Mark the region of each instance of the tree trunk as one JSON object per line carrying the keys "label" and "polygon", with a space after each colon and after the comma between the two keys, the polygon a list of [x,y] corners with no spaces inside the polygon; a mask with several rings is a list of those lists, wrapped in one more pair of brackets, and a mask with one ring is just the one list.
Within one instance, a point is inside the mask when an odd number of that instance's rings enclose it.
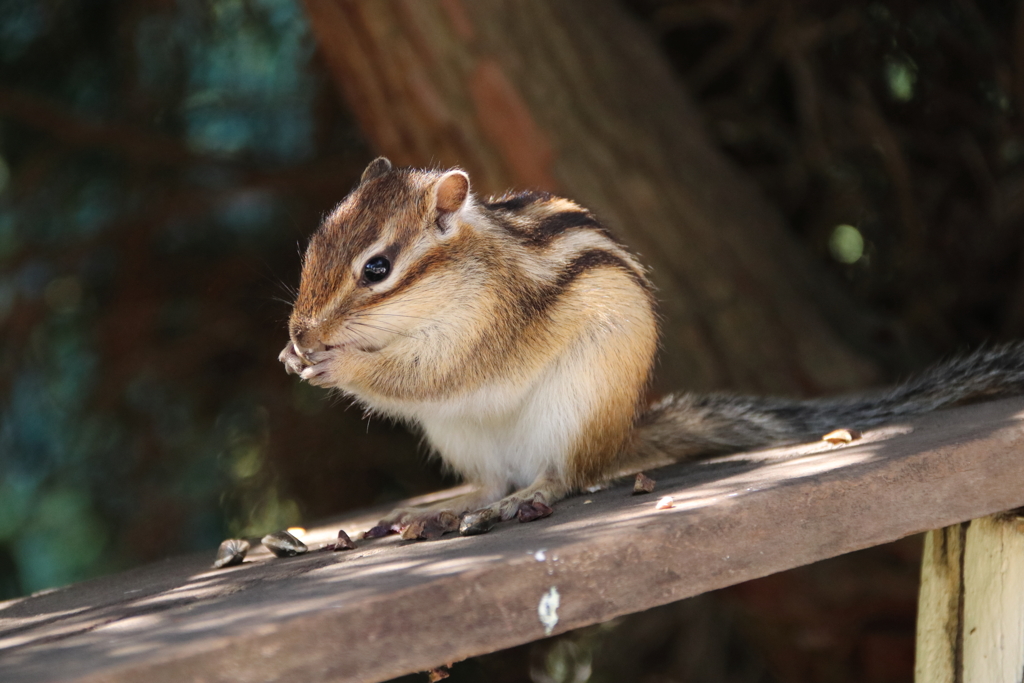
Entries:
{"label": "tree trunk", "polygon": [[650,265],[662,304],[664,349],[659,369],[659,388],[717,389],[798,394],[828,393],[863,385],[876,377],[875,367],[844,344],[815,305],[813,268],[755,187],[709,144],[700,120],[651,37],[614,0],[394,0],[370,2],[347,0],[304,0],[325,61],[373,146],[400,165],[460,166],[469,171],[477,193],[488,194],[515,188],[543,189],[573,198],[592,209]]}

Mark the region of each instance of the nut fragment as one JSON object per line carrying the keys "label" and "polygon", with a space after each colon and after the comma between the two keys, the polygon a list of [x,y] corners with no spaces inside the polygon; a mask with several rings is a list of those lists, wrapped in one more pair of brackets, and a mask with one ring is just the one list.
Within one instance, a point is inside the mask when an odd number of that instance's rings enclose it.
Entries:
{"label": "nut fragment", "polygon": [[425,521],[421,519],[418,519],[407,525],[402,531],[401,538],[405,540],[413,540],[421,538],[421,535],[425,527]]}
{"label": "nut fragment", "polygon": [[670,496],[665,496],[658,500],[655,506],[657,510],[669,509],[674,508],[674,499]]}
{"label": "nut fragment", "polygon": [[286,531],[279,531],[265,536],[261,539],[262,544],[276,556],[280,558],[287,557],[291,557],[308,552],[308,549],[304,543]]}
{"label": "nut fragment", "polygon": [[642,473],[637,473],[633,489],[633,494],[636,495],[649,493],[653,491],[655,487],[656,481]]}
{"label": "nut fragment", "polygon": [[338,551],[351,550],[356,548],[355,543],[350,538],[344,530],[339,530],[338,537],[336,542],[326,544],[320,547],[320,551]]}
{"label": "nut fragment", "polygon": [[420,539],[425,540],[435,540],[440,538],[447,532],[455,529],[448,529],[435,521],[428,521],[424,526],[419,536]]}
{"label": "nut fragment", "polygon": [[334,544],[337,546],[337,550],[349,550],[357,548],[355,544],[344,530],[339,530],[337,535],[338,541]]}
{"label": "nut fragment", "polygon": [[444,510],[431,517],[427,522],[424,528],[423,538],[427,540],[433,540],[440,537],[446,533],[458,530],[460,522],[459,517],[454,513],[448,510]]}
{"label": "nut fragment", "polygon": [[457,530],[459,526],[459,518],[452,512],[445,509],[435,514],[414,520],[402,530],[402,538],[406,540],[435,540],[442,537],[446,533]]}
{"label": "nut fragment", "polygon": [[250,548],[250,544],[246,540],[240,539],[227,539],[220,544],[213,567],[216,568],[222,568],[241,564]]}
{"label": "nut fragment", "polygon": [[430,683],[436,683],[439,681],[449,678],[450,674],[449,665],[441,665],[443,666],[436,667],[428,671],[428,679]]}
{"label": "nut fragment", "polygon": [[393,524],[381,523],[364,532],[362,538],[365,539],[372,539],[381,538],[391,534],[399,533],[401,528]]}
{"label": "nut fragment", "polygon": [[491,530],[499,520],[499,516],[493,511],[487,508],[467,513],[462,518],[459,527],[459,534],[465,536],[482,534]]}
{"label": "nut fragment", "polygon": [[838,445],[851,442],[857,439],[861,438],[861,434],[858,430],[844,428],[835,430],[823,436],[822,440],[828,442],[833,445]]}
{"label": "nut fragment", "polygon": [[552,515],[553,508],[539,501],[521,503],[517,510],[517,517],[520,522],[530,522]]}

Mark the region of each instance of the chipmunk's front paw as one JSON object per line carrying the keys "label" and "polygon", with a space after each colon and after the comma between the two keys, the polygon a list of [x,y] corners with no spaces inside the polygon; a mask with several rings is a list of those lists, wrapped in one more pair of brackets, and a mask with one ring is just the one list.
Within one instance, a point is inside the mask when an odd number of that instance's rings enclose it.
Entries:
{"label": "chipmunk's front paw", "polygon": [[320,361],[306,367],[299,373],[301,378],[310,384],[316,386],[332,386],[330,379],[328,365],[326,361]]}
{"label": "chipmunk's front paw", "polygon": [[326,386],[330,385],[328,361],[332,360],[328,350],[311,353],[303,356],[298,353],[293,343],[289,342],[279,355],[278,360],[284,364],[288,374],[297,374],[302,379],[315,386]]}
{"label": "chipmunk's front paw", "polygon": [[306,367],[306,362],[298,355],[292,342],[289,342],[279,355],[278,360],[284,364],[288,374],[301,374]]}

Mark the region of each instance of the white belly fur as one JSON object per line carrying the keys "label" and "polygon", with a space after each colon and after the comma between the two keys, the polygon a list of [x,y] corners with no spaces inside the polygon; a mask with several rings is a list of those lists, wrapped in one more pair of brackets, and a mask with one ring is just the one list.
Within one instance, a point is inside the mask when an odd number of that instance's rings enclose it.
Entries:
{"label": "white belly fur", "polygon": [[585,415],[590,408],[570,380],[572,374],[563,363],[556,363],[534,378],[532,382],[491,384],[464,395],[433,402],[376,402],[371,407],[396,417],[413,421],[421,426],[429,443],[446,463],[468,481],[497,491],[527,486],[548,471],[562,472]]}

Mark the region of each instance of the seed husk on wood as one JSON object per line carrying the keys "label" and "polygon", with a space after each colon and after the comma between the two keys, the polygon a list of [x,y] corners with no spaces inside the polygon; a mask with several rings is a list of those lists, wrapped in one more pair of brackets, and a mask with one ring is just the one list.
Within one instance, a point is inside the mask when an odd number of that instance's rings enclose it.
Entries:
{"label": "seed husk on wood", "polygon": [[425,521],[421,519],[417,519],[407,525],[402,531],[401,538],[405,540],[414,540],[422,538],[421,535],[425,527]]}
{"label": "seed husk on wood", "polygon": [[392,524],[385,524],[381,523],[364,532],[362,538],[365,539],[374,539],[383,537],[400,532],[400,528],[396,525]]}
{"label": "seed husk on wood", "polygon": [[460,520],[454,513],[444,510],[433,515],[416,520],[403,529],[402,538],[408,540],[434,540],[441,538],[444,534],[458,529]]}
{"label": "seed husk on wood", "polygon": [[227,539],[220,544],[213,567],[217,569],[241,564],[250,548],[250,544],[245,539]]}
{"label": "seed husk on wood", "polygon": [[651,493],[655,487],[656,481],[642,473],[637,473],[633,489],[633,494],[636,495]]}
{"label": "seed husk on wood", "polygon": [[851,442],[858,439],[862,436],[860,432],[854,429],[843,428],[835,430],[823,436],[822,440],[834,445],[839,445]]}
{"label": "seed husk on wood", "polygon": [[264,536],[261,540],[262,544],[271,552],[279,558],[292,557],[308,552],[308,548],[304,543],[286,531],[280,531]]}
{"label": "seed husk on wood", "polygon": [[520,505],[517,511],[517,517],[520,522],[531,522],[551,515],[553,511],[551,507],[539,501],[535,501],[528,503],[524,503]]}
{"label": "seed husk on wood", "polygon": [[449,665],[443,665],[427,671],[429,683],[437,683],[442,680],[449,678],[450,674],[449,669]]}
{"label": "seed husk on wood", "polygon": [[355,544],[344,530],[339,530],[337,541],[321,546],[319,550],[326,551],[338,551],[351,550],[356,548]]}
{"label": "seed husk on wood", "polygon": [[491,530],[500,519],[497,513],[489,509],[484,509],[467,513],[462,518],[459,527],[459,534],[465,536],[484,534]]}

